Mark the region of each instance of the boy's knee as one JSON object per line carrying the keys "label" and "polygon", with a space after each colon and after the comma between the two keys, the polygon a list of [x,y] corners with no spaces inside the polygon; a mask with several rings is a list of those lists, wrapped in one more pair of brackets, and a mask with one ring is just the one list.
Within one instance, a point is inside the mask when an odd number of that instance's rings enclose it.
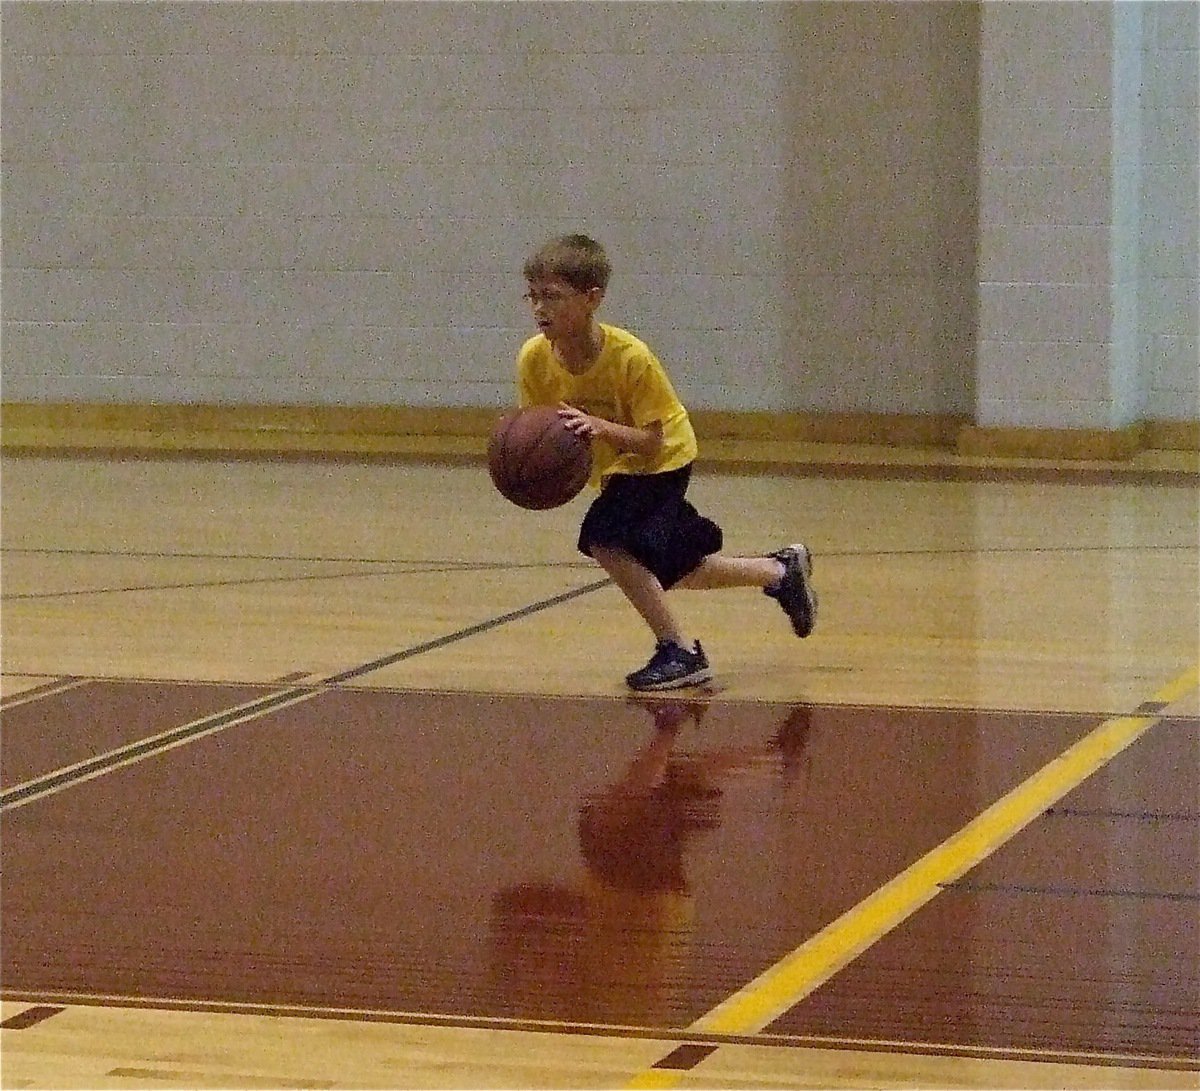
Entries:
{"label": "boy's knee", "polygon": [[622,564],[634,560],[633,556],[627,551],[619,547],[594,544],[589,547],[592,558],[605,567],[608,563]]}

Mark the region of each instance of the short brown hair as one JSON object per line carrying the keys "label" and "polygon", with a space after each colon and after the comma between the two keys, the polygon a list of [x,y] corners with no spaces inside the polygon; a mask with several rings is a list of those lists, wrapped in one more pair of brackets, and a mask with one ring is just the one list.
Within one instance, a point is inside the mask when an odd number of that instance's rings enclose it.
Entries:
{"label": "short brown hair", "polygon": [[542,245],[524,264],[523,271],[525,279],[530,281],[556,277],[565,281],[577,290],[586,291],[592,288],[606,289],[611,272],[611,265],[602,245],[586,235],[572,234],[553,239]]}

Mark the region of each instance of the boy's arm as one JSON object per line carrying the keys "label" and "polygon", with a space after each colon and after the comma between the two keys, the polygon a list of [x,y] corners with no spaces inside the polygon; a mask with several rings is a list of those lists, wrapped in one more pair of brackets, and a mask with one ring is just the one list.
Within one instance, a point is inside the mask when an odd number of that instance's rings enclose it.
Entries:
{"label": "boy's arm", "polygon": [[585,413],[581,410],[564,403],[557,410],[569,429],[579,435],[602,440],[618,451],[626,451],[649,457],[657,454],[663,443],[663,429],[661,421],[655,421],[644,427],[633,427],[612,422]]}
{"label": "boy's arm", "polygon": [[517,404],[520,408],[527,408],[537,404],[535,394],[528,373],[528,369],[519,358],[517,367],[516,382]]}

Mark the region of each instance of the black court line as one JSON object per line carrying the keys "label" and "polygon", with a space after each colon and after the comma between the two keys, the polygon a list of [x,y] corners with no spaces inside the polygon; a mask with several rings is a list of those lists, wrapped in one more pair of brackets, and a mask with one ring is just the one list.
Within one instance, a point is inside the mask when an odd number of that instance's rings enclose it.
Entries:
{"label": "black court line", "polygon": [[[136,558],[313,563],[339,563],[386,566],[391,570],[335,573],[314,573],[295,575],[128,585],[109,587],[0,594],[0,601],[11,602],[171,590],[184,590],[341,579],[369,578],[386,575],[427,574],[468,571],[504,571],[591,567],[587,561],[538,563],[314,557],[281,555],[144,552],[115,550],[3,547],[0,553]],[[913,556],[958,556],[1103,553],[1126,552],[1193,552],[1193,547],[1166,545],[1133,545],[1127,546],[953,548],[862,551],[826,551],[820,555],[827,559],[873,559]]]}
{"label": "black court line", "polygon": [[35,1005],[0,1022],[0,1029],[13,1030],[24,1030],[36,1025],[53,1016],[62,1012],[66,1009],[58,1006],[40,1005]]}
{"label": "black court line", "polygon": [[1093,818],[1155,822],[1187,821],[1192,822],[1200,821],[1200,811],[1167,811],[1159,812],[1147,810],[1121,810],[1106,808],[1051,808],[1044,812],[1044,817]]}
{"label": "black court line", "polygon": [[301,563],[341,563],[391,565],[444,565],[450,570],[477,570],[521,568],[591,567],[590,561],[550,562],[524,562],[455,561],[442,558],[397,558],[229,553],[52,547],[29,547],[1,546],[0,553],[9,553],[51,556],[78,556],[164,559],[294,562]]}
{"label": "black court line", "polygon": [[[162,997],[0,989],[0,997],[14,1002],[193,1013],[214,1013],[442,1028],[547,1033],[660,1042],[691,1049],[737,1045],[788,1050],[798,1048],[851,1049],[858,1051],[991,1060],[1032,1060],[1031,1051],[998,1046],[782,1033],[703,1033],[658,1026],[623,1025],[373,1009],[241,1003],[236,1001],[190,1000]],[[1200,1071],[1200,1059],[1195,1057],[1055,1049],[1049,1045],[1036,1049],[1038,1062],[1147,1067],[1171,1071]],[[696,1054],[678,1053],[674,1049],[662,1059],[675,1055],[676,1064],[694,1058],[695,1065],[704,1059]]]}
{"label": "black court line", "polygon": [[[530,562],[456,561],[443,559],[379,558],[366,557],[147,551],[138,550],[2,546],[0,553],[58,556],[83,556],[163,559],[294,562],[301,563],[342,563],[384,565],[441,565],[456,571],[593,567],[590,561]],[[1126,545],[1000,546],[965,546],[961,547],[861,550],[829,550],[820,552],[822,557],[877,559],[881,557],[912,556],[1062,554],[1162,552],[1197,552],[1194,545],[1135,543]]]}
{"label": "black court line", "polygon": [[709,1044],[685,1043],[678,1046],[650,1067],[656,1069],[686,1072],[696,1067],[702,1061],[717,1051],[718,1046]]}
{"label": "black court line", "polygon": [[386,666],[447,645],[513,621],[523,618],[610,585],[612,581],[606,577],[577,588],[447,635],[399,652],[390,654],[327,678],[321,684],[334,685],[351,680]]}
{"label": "black court line", "polygon": [[231,587],[248,585],[298,583],[309,581],[373,578],[402,575],[421,575],[442,572],[461,572],[460,568],[441,565],[428,567],[411,567],[366,571],[300,574],[284,576],[271,576],[231,579],[186,581],[156,584],[145,584],[57,591],[18,593],[0,595],[0,600],[5,602],[66,598],[110,594]]}
{"label": "black court line", "polygon": [[443,636],[378,658],[304,685],[293,686],[239,706],[212,714],[151,737],[137,741],[14,786],[0,794],[0,813],[178,746],[291,705],[315,698],[334,686],[363,676],[381,668],[445,646],[572,600],[609,585],[611,580],[604,578]]}
{"label": "black court line", "polygon": [[54,678],[31,688],[15,692],[0,699],[0,710],[43,699],[76,687],[87,680],[77,676],[55,676]]}
{"label": "black court line", "polygon": [[[160,1067],[118,1066],[105,1072],[105,1076],[116,1080],[149,1081],[153,1086],[172,1085],[179,1087],[197,1087],[212,1079],[212,1072]],[[332,1091],[340,1086],[336,1081],[272,1077],[278,1080],[278,1086],[284,1086],[301,1091]],[[232,1087],[250,1087],[263,1085],[263,1079],[260,1075],[222,1071],[222,1078]]]}
{"label": "black court line", "polygon": [[1135,709],[1133,714],[1137,716],[1146,715],[1156,715],[1163,712],[1168,706],[1168,702],[1158,701],[1144,701]]}
{"label": "black court line", "polygon": [[1075,897],[1094,897],[1123,898],[1150,901],[1156,900],[1186,902],[1200,902],[1200,895],[1188,893],[1148,890],[1105,888],[1087,888],[1062,885],[1030,885],[990,882],[958,881],[941,885],[943,890],[951,892],[1015,894],[1034,894],[1068,898]]}

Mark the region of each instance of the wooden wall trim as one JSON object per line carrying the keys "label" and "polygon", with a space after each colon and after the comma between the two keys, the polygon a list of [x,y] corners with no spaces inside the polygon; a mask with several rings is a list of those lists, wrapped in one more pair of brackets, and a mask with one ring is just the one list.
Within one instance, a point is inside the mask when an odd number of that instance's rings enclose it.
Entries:
{"label": "wooden wall trim", "polygon": [[[8,403],[0,404],[0,447],[8,451],[125,450],[172,452],[360,454],[465,457],[482,457],[491,427],[504,411],[503,407],[344,406]],[[947,456],[1122,461],[1145,449],[1200,451],[1200,422],[1149,421],[1119,430],[994,428],[979,427],[956,415],[740,412],[697,410],[692,415],[704,449],[722,461],[736,461],[740,454],[756,462],[800,445],[815,444],[927,450]]]}
{"label": "wooden wall trim", "polygon": [[1044,429],[966,426],[960,431],[956,449],[959,454],[974,457],[1009,458],[1043,458],[1088,461],[1124,461],[1144,448],[1145,432],[1144,424],[1137,425],[1115,430],[1087,429]]}

